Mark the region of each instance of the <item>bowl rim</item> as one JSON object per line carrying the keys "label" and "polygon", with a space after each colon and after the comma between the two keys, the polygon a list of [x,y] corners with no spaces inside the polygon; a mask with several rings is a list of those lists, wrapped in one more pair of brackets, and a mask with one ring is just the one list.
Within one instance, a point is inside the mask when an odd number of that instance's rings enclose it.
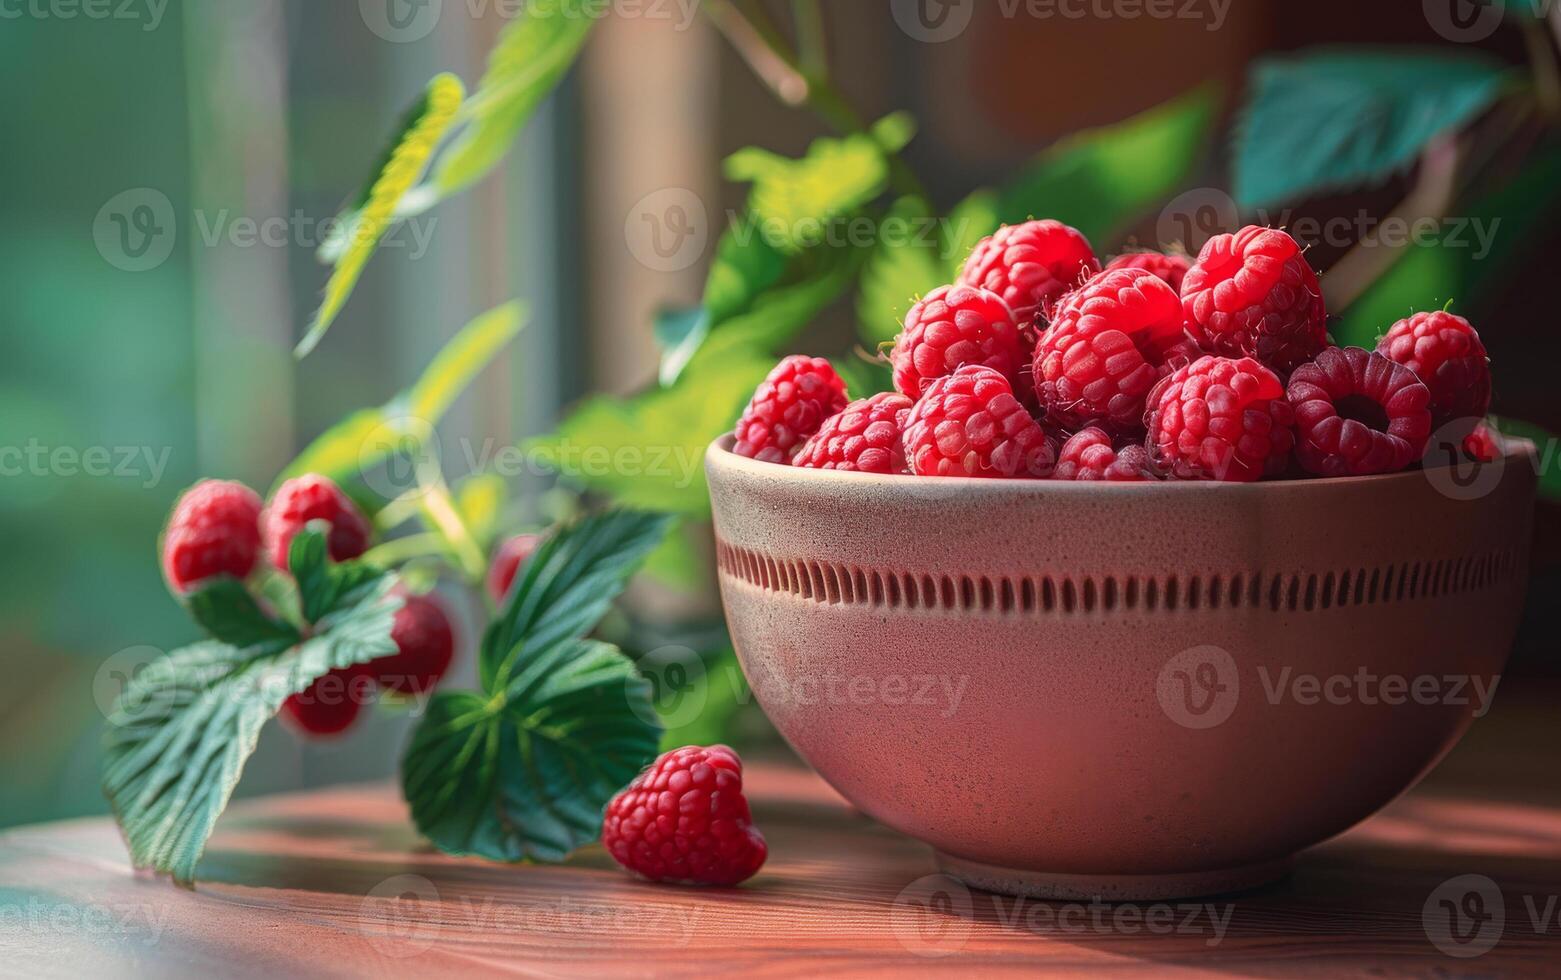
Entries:
{"label": "bowl rim", "polygon": [[[784,478],[794,482],[826,487],[832,484],[891,487],[956,488],[987,491],[1129,495],[1198,492],[1261,494],[1323,492],[1349,486],[1386,488],[1395,483],[1407,485],[1427,480],[1428,467],[1417,467],[1393,473],[1358,476],[1241,482],[1174,480],[1136,482],[1074,481],[1047,479],[999,479],[953,476],[913,476],[797,467],[766,462],[739,455],[732,451],[736,435],[729,432],[711,442],[705,453],[707,464],[759,478]],[[1520,459],[1527,461],[1531,472],[1537,473],[1537,447],[1531,440],[1519,437],[1503,436],[1507,451],[1499,462],[1503,468]],[[1450,463],[1429,469],[1450,469]]]}

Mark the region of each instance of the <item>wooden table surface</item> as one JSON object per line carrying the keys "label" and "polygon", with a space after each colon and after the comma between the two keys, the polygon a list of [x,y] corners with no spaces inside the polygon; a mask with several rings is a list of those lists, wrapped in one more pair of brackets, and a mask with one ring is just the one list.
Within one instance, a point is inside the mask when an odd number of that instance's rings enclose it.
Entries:
{"label": "wooden table surface", "polygon": [[[1502,699],[1430,780],[1363,826],[1304,855],[1287,881],[1254,892],[1197,901],[1118,906],[1030,901],[964,890],[936,876],[926,847],[861,817],[809,773],[783,765],[750,765],[748,780],[757,820],[771,844],[771,859],[758,877],[738,889],[706,890],[639,883],[617,870],[598,847],[562,866],[503,866],[442,856],[419,841],[392,786],[374,785],[240,802],[221,820],[192,892],[131,872],[115,829],[105,818],[26,827],[0,834],[0,976],[464,976],[487,973],[555,976],[743,973],[753,977],[916,972],[1262,976],[1561,976],[1561,713],[1553,696]],[[1451,943],[1435,923],[1447,920],[1443,898],[1484,917],[1465,921],[1469,944]]]}

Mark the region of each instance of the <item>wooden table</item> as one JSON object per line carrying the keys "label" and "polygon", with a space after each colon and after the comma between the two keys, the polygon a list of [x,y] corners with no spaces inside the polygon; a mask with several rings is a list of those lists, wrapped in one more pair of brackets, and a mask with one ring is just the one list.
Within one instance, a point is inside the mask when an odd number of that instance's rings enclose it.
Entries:
{"label": "wooden table", "polygon": [[[750,766],[748,779],[758,821],[771,844],[771,860],[756,879],[738,889],[709,891],[631,881],[596,847],[563,866],[508,867],[441,856],[420,843],[393,788],[379,784],[235,804],[218,827],[193,892],[131,873],[112,823],[92,818],[0,833],[0,976],[350,976],[370,973],[435,977],[495,973],[555,975],[637,975],[741,972],[756,977],[897,971],[1166,974],[1440,976],[1561,975],[1561,712],[1550,694],[1503,699],[1428,782],[1361,827],[1305,855],[1288,881],[1256,892],[1196,902],[1116,906],[1028,901],[959,889],[935,877],[928,849],[857,814],[810,773],[778,764]],[[1492,879],[1505,907],[1505,925],[1473,932],[1477,958],[1450,957],[1429,938],[1422,912],[1480,889],[1448,880],[1469,873]]]}

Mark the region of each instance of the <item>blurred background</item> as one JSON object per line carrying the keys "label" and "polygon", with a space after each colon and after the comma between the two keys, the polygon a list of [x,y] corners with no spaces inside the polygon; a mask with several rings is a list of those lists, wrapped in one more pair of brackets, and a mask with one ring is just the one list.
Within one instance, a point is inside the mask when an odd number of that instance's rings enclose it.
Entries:
{"label": "blurred background", "polygon": [[[718,29],[690,0],[606,3],[578,62],[538,110],[503,164],[473,189],[397,226],[329,335],[305,361],[291,355],[328,274],[315,257],[330,220],[370,173],[401,112],[441,69],[475,86],[490,50],[520,5],[499,0],[117,0],[109,4],[35,0],[0,6],[0,75],[5,82],[0,294],[0,540],[0,825],[100,812],[97,745],[105,710],[136,665],[197,635],[162,583],[154,543],[178,492],[201,476],[241,479],[263,490],[302,448],[346,414],[401,392],[466,321],[516,296],[529,304],[530,324],[445,416],[438,432],[445,472],[457,479],[521,440],[562,431],[580,445],[657,422],[686,427],[694,447],[732,420],[743,396],[648,403],[679,335],[675,311],[699,307],[725,214],[741,214],[749,189],[723,177],[722,159],[750,144],[795,159],[830,128],[811,107],[785,105],[787,74],[755,54],[750,28],[771,23],[803,51],[817,10],[838,96],[866,121],[905,109],[920,125],[901,155],[938,214],[947,214],[979,187],[1010,187],[1001,206],[1044,217],[1109,199],[1119,209],[1090,232],[1102,257],[1132,243],[1198,242],[1224,223],[1258,215],[1239,192],[1232,141],[1263,60],[1324,45],[1416,45],[1452,57],[1484,57],[1500,87],[1525,87],[1535,112],[1513,114],[1494,102],[1436,107],[1465,134],[1456,169],[1479,180],[1440,197],[1437,141],[1379,177],[1267,202],[1270,223],[1319,229],[1305,240],[1355,342],[1409,312],[1404,294],[1430,309],[1450,300],[1481,329],[1495,365],[1497,414],[1561,432],[1561,338],[1550,286],[1561,192],[1554,145],[1556,35],[1553,5],[1178,0],[1177,4],[844,1],[792,4],[716,4],[744,15]],[[629,650],[695,650],[712,678],[727,668],[697,482],[665,498],[687,518],[679,541],[635,591],[622,630]],[[337,742],[306,743],[270,725],[239,789],[243,795],[391,774],[408,717],[387,708]],[[1500,696],[1520,697],[1555,677],[1561,518],[1552,502],[1538,513],[1529,614]],[[858,289],[813,292],[803,321],[770,346],[836,355],[893,334],[894,314],[866,308]],[[1446,266],[1437,244],[1358,250],[1361,229],[1419,208],[1470,239]],[[1123,123],[1179,97],[1202,100],[1171,161],[1157,140],[1132,129],[1105,153],[1072,135]],[[569,505],[544,467],[509,471],[508,525],[541,523]],[[738,692],[692,721],[739,743],[767,743],[763,721]],[[618,486],[567,472],[564,483],[633,502],[650,484]],[[1081,191],[1052,202],[1023,196],[1027,172]],[[456,684],[470,679],[477,621],[468,615]],[[594,392],[593,411],[617,419],[617,430],[570,413]],[[1553,489],[1556,445],[1541,444]],[[678,234],[670,253],[647,235]]]}

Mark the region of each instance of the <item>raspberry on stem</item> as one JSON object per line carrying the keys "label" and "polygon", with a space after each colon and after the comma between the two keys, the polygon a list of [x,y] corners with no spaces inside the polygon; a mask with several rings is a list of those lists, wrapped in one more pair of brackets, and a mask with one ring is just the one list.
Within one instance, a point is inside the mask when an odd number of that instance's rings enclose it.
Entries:
{"label": "raspberry on stem", "polygon": [[541,544],[542,536],[534,534],[519,534],[506,539],[499,547],[491,560],[486,578],[486,586],[495,603],[503,604],[519,570]]}
{"label": "raspberry on stem", "polygon": [[804,441],[819,430],[825,420],[844,409],[848,401],[845,385],[827,360],[799,355],[784,358],[758,388],[735,429],[735,454],[773,463],[789,463]]}
{"label": "raspberry on stem", "polygon": [[260,538],[259,524],[262,505],[259,495],[241,483],[204,479],[184,492],[173,508],[162,538],[161,562],[166,580],[172,591],[183,594],[204,581],[221,574],[243,579],[252,571],[259,552]]}
{"label": "raspberry on stem", "polygon": [[356,505],[331,479],[319,474],[306,474],[281,484],[262,515],[262,532],[271,562],[278,569],[287,570],[289,549],[296,534],[312,521],[324,521],[330,525],[327,537],[328,554],[333,561],[343,561],[358,557],[368,548],[372,533],[369,522]]}
{"label": "raspberry on stem", "polygon": [[373,700],[374,682],[366,664],[353,666],[334,669],[316,680],[304,691],[290,696],[284,701],[280,716],[294,731],[307,736],[334,736],[345,732],[357,718],[363,706]]}
{"label": "raspberry on stem", "polygon": [[414,595],[403,592],[404,602],[394,617],[391,638],[398,650],[395,654],[372,661],[368,669],[375,682],[386,691],[402,695],[424,694],[432,690],[447,671],[453,659],[455,642],[452,626],[441,604],[432,595]]}

